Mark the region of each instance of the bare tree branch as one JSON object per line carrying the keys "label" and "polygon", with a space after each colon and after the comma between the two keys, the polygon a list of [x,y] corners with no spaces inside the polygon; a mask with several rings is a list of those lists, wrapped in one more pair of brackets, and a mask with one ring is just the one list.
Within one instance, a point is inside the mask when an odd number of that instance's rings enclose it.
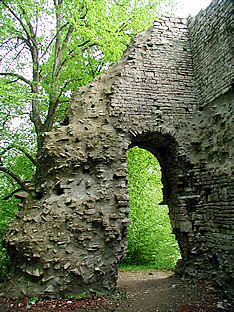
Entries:
{"label": "bare tree branch", "polygon": [[23,190],[22,188],[19,188],[13,191],[9,194],[6,196],[1,199],[3,200],[8,200],[10,198],[16,193]]}
{"label": "bare tree branch", "polygon": [[21,75],[14,73],[7,72],[5,73],[1,73],[0,71],[0,75],[3,76],[9,76],[14,77],[24,82],[30,86],[32,87],[33,86],[32,82]]}
{"label": "bare tree branch", "polygon": [[[13,59],[14,62],[17,58],[18,58],[21,53],[25,48],[25,46],[23,46]],[[18,47],[22,44],[23,43],[21,43]]]}
{"label": "bare tree branch", "polygon": [[[26,12],[19,4],[19,7],[22,11],[26,22],[29,28],[31,33],[30,38],[35,39],[35,35],[34,30],[29,18],[28,17]],[[36,44],[35,47],[37,46]]]}
{"label": "bare tree branch", "polygon": [[6,84],[9,84],[14,83],[20,80],[19,79],[18,77],[17,79],[6,82]]}
{"label": "bare tree branch", "polygon": [[58,76],[60,69],[61,71],[61,66],[62,59],[64,55],[65,50],[71,38],[72,34],[72,33],[74,30],[74,29],[71,25],[68,30],[65,38],[63,42],[61,44],[61,40],[59,34],[56,40],[56,50],[54,62],[53,76],[53,80],[55,80]]}
{"label": "bare tree branch", "polygon": [[39,8],[37,7],[36,23],[34,35],[36,37],[37,36],[38,28],[39,24],[38,26],[39,19],[38,16],[39,18]]}
{"label": "bare tree branch", "polygon": [[15,48],[13,47],[10,49],[1,57],[0,62],[6,58],[11,52],[15,50]]}
{"label": "bare tree branch", "polygon": [[87,17],[88,10],[88,6],[84,4],[83,5],[81,9],[81,11],[84,10],[84,11],[83,15],[78,18],[82,19],[85,19],[86,15]]}
{"label": "bare tree branch", "polygon": [[11,41],[19,38],[17,37],[12,37],[10,38],[5,41],[4,41],[0,44],[0,48],[4,48],[2,47],[6,44],[9,44],[10,42]]}
{"label": "bare tree branch", "polygon": [[48,112],[46,119],[44,123],[45,130],[48,131],[52,128],[54,121],[56,117],[56,111],[59,103],[58,90],[58,78],[61,67],[62,60],[64,56],[65,51],[70,40],[74,29],[72,25],[69,26],[65,37],[63,41],[60,29],[63,27],[61,25],[62,21],[62,17],[60,7],[63,1],[61,0],[54,0],[54,4],[56,8],[56,31],[55,48],[53,64],[52,77],[51,89]]}
{"label": "bare tree branch", "polygon": [[[2,129],[0,130],[4,130],[5,127],[7,122],[8,122],[8,118],[11,116],[9,112],[8,113],[2,112],[0,112],[2,115],[4,113],[6,116],[6,118],[3,122],[1,127]],[[0,165],[1,163],[1,158],[0,160]]]}
{"label": "bare tree branch", "polygon": [[59,0],[54,0],[54,4],[56,9],[56,36],[55,47],[54,58],[53,65],[52,78],[53,82],[55,81],[57,66],[59,59],[58,61],[58,57],[61,41],[61,34],[59,31],[59,30],[61,27],[61,16],[59,8]]}
{"label": "bare tree branch", "polygon": [[1,171],[7,174],[13,178],[21,187],[24,190],[28,192],[29,192],[29,189],[26,184],[22,181],[20,177],[11,171],[10,169],[0,166],[0,171]]}
{"label": "bare tree branch", "polygon": [[67,26],[68,26],[69,23],[67,21],[67,23],[61,26],[59,30],[58,30],[54,36],[50,41],[45,50],[41,56],[40,59],[42,59],[47,53],[50,47],[56,38],[59,31],[60,33],[63,29],[64,28]]}
{"label": "bare tree branch", "polygon": [[[32,100],[32,111],[30,113],[30,120],[34,123],[35,127],[35,132],[36,130],[37,135],[40,135],[43,130],[43,124],[41,120],[41,117],[39,109],[39,102],[38,98],[36,98]],[[39,93],[37,92],[32,92],[37,95]]]}
{"label": "bare tree branch", "polygon": [[[60,100],[60,98],[64,92],[67,86],[71,83],[75,81],[80,81],[83,79],[81,78],[75,79],[74,78],[70,79],[68,82],[67,80],[62,88],[61,86],[60,92],[58,96],[58,101],[60,104],[59,98]],[[63,102],[65,102],[64,100]]]}
{"label": "bare tree branch", "polygon": [[2,0],[2,3],[9,11],[16,19],[20,24],[22,27],[28,38],[29,39],[31,39],[30,33],[28,31],[26,27],[23,22],[19,17],[4,0]]}
{"label": "bare tree branch", "polygon": [[[60,64],[58,70],[58,74],[64,66],[68,61],[69,60],[77,56],[75,54],[73,55],[71,54],[75,51],[73,50],[72,50],[68,53],[69,57],[65,58]],[[90,41],[91,40],[87,40],[82,43],[83,44],[76,45],[76,47],[83,47],[89,43]],[[93,44],[89,45],[89,47],[91,47],[95,45],[96,44]]]}
{"label": "bare tree branch", "polygon": [[24,148],[21,147],[16,145],[11,145],[4,149],[4,151],[0,153],[0,156],[2,156],[7,152],[12,149],[16,149],[20,151],[25,154],[25,155],[33,164],[34,165],[36,166],[37,164],[36,160],[26,151],[25,152]]}
{"label": "bare tree branch", "polygon": [[[35,40],[35,36],[33,28],[27,15],[25,11],[22,7],[19,6],[23,13],[28,27],[29,27],[30,32],[28,31],[26,26],[22,20],[14,11],[4,0],[2,0],[3,5],[5,5],[5,6],[9,11],[16,19],[19,22],[28,38],[26,42],[30,48],[31,50],[33,46],[34,48],[34,49],[38,50],[37,44]],[[30,42],[31,40],[32,44],[31,46]],[[31,31],[31,35],[30,33]]]}

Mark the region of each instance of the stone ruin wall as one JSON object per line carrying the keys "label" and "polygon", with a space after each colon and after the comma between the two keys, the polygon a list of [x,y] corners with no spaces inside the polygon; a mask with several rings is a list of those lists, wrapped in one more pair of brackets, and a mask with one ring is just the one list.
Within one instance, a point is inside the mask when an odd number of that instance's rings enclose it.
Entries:
{"label": "stone ruin wall", "polygon": [[209,279],[211,277],[225,291],[233,288],[233,235],[234,231],[233,186],[233,119],[234,91],[233,87],[234,75],[233,49],[234,45],[233,22],[234,2],[227,0],[212,1],[208,9],[200,12],[196,17],[188,21],[193,59],[194,74],[199,92],[199,108],[191,125],[196,130],[190,141],[192,148],[190,156],[194,165],[192,170],[194,191],[199,194],[200,199],[191,213],[194,231],[198,240],[198,247],[193,251],[194,259],[194,275]]}
{"label": "stone ruin wall", "polygon": [[231,196],[231,143],[232,127],[231,123],[233,98],[231,62],[232,58],[230,29],[231,17],[231,0],[215,1],[208,9],[189,21],[179,18],[160,18],[150,29],[134,38],[122,59],[107,72],[74,94],[63,125],[52,132],[46,134],[44,149],[40,160],[41,166],[37,173],[33,194],[20,195],[24,204],[10,227],[5,239],[11,259],[9,279],[5,284],[6,296],[15,297],[24,295],[55,297],[85,293],[106,293],[115,288],[119,264],[127,249],[127,231],[129,223],[128,213],[127,174],[126,155],[128,148],[137,145],[151,151],[159,160],[162,170],[164,201],[169,207],[171,223],[181,249],[182,259],[177,266],[177,271],[187,277],[212,279],[222,286],[230,283],[231,261],[231,240],[233,236]]}
{"label": "stone ruin wall", "polygon": [[234,77],[233,48],[233,12],[234,6],[233,1],[216,0],[212,2],[208,9],[200,12],[195,18],[189,18],[188,23],[192,48],[194,73],[199,91],[200,96],[199,99],[200,108],[205,106],[213,101],[220,96],[226,93],[230,90]]}

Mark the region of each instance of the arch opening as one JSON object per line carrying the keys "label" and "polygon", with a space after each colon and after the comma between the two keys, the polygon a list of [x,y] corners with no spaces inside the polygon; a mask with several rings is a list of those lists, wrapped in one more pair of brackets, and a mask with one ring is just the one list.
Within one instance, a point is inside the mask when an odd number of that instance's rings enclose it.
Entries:
{"label": "arch opening", "polygon": [[143,147],[139,147],[140,144],[135,144],[129,148],[127,153],[128,173],[128,191],[130,199],[130,215],[131,223],[129,227],[128,242],[128,247],[127,254],[122,264],[131,265],[142,265],[159,269],[174,269],[176,262],[180,256],[180,252],[176,238],[172,232],[172,228],[169,216],[169,210],[167,205],[163,201],[162,187],[163,187],[161,180],[162,176],[161,171],[161,167],[157,158],[152,152],[152,148]]}

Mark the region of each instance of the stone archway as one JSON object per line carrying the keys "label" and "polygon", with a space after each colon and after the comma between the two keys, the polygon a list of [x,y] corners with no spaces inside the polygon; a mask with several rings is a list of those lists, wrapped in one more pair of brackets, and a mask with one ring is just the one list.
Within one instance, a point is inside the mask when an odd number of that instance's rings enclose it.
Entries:
{"label": "stone archway", "polygon": [[163,204],[168,205],[169,211],[169,216],[173,232],[176,236],[180,249],[183,261],[184,260],[188,259],[192,249],[191,242],[189,239],[189,235],[192,231],[192,227],[191,216],[186,206],[183,201],[186,191],[185,189],[191,182],[189,178],[189,169],[190,165],[182,158],[178,157],[179,151],[179,146],[175,138],[170,134],[163,134],[159,132],[153,132],[139,135],[132,137],[130,147],[136,146],[143,148],[151,152],[158,160],[161,167],[163,190]]}

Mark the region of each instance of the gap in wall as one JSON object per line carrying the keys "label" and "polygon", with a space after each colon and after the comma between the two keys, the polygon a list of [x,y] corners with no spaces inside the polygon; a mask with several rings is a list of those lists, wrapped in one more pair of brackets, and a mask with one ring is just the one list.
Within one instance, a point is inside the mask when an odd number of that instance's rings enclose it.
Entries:
{"label": "gap in wall", "polygon": [[124,265],[140,265],[152,267],[156,269],[173,269],[180,254],[179,247],[172,230],[168,214],[168,206],[164,205],[159,205],[163,198],[162,193],[161,168],[157,159],[152,153],[136,146],[129,149],[127,154],[128,168],[128,188],[130,200],[130,215],[131,223],[128,236],[129,243],[126,257],[123,262]]}

